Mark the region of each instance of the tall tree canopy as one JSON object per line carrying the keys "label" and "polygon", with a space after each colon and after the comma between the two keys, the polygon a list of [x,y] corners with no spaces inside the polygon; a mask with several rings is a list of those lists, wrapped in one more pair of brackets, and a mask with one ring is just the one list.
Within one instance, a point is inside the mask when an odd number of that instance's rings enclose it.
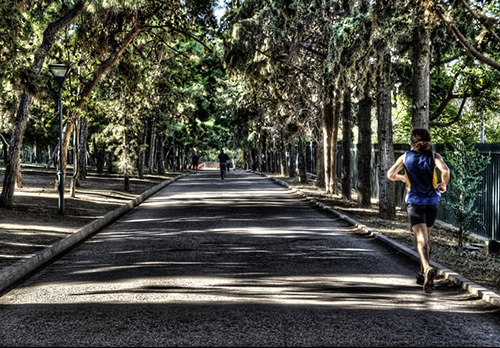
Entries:
{"label": "tall tree canopy", "polygon": [[162,173],[166,166],[178,165],[194,150],[207,155],[217,148],[239,149],[253,168],[295,175],[297,162],[301,180],[307,181],[306,142],[315,141],[317,154],[314,161],[318,177],[317,184],[331,194],[338,193],[337,144],[342,140],[342,195],[349,200],[351,186],[358,190],[361,204],[370,204],[370,168],[362,165],[356,182],[351,182],[349,152],[351,142],[357,142],[360,164],[370,161],[372,141],[379,143],[381,212],[389,217],[393,211],[391,182],[386,182],[384,172],[393,159],[392,141],[407,141],[411,127],[428,127],[437,141],[449,141],[460,137],[471,143],[479,140],[482,128],[487,142],[500,139],[495,125],[499,122],[500,109],[498,81],[500,77],[499,0],[450,0],[373,1],[363,0],[225,0],[225,13],[219,22],[214,15],[216,0],[110,0],[25,1],[7,0],[0,5],[0,132],[6,169],[0,201],[0,207],[11,208],[16,184],[20,185],[20,157],[23,144],[55,150],[57,112],[55,84],[45,65],[55,63],[71,63],[72,73],[64,85],[64,107],[63,168],[67,165],[68,149],[78,149],[79,178],[85,179],[85,163],[90,152],[99,172],[115,157],[126,178],[136,170],[141,177],[145,171]]}

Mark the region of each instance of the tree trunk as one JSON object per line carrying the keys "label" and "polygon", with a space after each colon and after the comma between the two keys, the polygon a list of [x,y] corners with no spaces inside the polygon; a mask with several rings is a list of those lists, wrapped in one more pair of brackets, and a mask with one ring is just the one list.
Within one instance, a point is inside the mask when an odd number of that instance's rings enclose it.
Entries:
{"label": "tree trunk", "polygon": [[393,134],[392,129],[392,116],[391,93],[389,86],[386,80],[387,76],[383,75],[380,79],[379,86],[379,94],[377,98],[378,131],[380,167],[379,168],[379,213],[382,218],[393,219],[395,216],[395,183],[387,178],[387,172],[394,162]]}
{"label": "tree trunk", "polygon": [[276,147],[275,140],[273,140],[272,156],[273,162],[273,173],[277,173],[278,171],[278,159]]}
{"label": "tree trunk", "polygon": [[80,124],[80,120],[79,118],[75,120],[74,143],[74,163],[73,174],[70,186],[70,197],[76,197],[76,186],[80,187],[79,178],[79,144]]}
{"label": "tree trunk", "polygon": [[274,171],[274,158],[272,149],[272,145],[270,143],[269,145],[268,154],[269,164],[268,168],[270,173],[273,173]]}
{"label": "tree trunk", "polygon": [[186,168],[186,149],[183,145],[182,150],[182,170],[185,170]]}
{"label": "tree trunk", "polygon": [[256,154],[255,148],[253,146],[251,149],[251,159],[252,163],[251,167],[253,171],[257,171]]}
{"label": "tree trunk", "polygon": [[21,188],[23,187],[22,174],[20,169],[17,173],[16,180],[16,188]]}
{"label": "tree trunk", "polygon": [[179,143],[178,149],[179,167],[179,171],[182,171],[184,169],[183,154],[183,145]]}
{"label": "tree trunk", "polygon": [[340,100],[335,101],[334,114],[333,127],[332,134],[332,138],[333,142],[331,154],[332,158],[332,169],[331,173],[332,177],[331,181],[332,183],[332,194],[338,194],[338,177],[337,173],[338,159],[338,140],[337,142],[339,128],[340,116],[341,104]]}
{"label": "tree trunk", "polygon": [[278,139],[277,144],[275,149],[276,163],[276,172],[280,174],[282,173],[282,162],[281,147],[282,149],[281,142],[281,135]]}
{"label": "tree trunk", "polygon": [[270,173],[274,173],[275,171],[275,166],[276,162],[274,159],[274,152],[273,148],[274,140],[271,140],[269,143],[268,153],[269,163],[269,171]]}
{"label": "tree trunk", "polygon": [[461,252],[463,249],[463,239],[464,231],[463,224],[463,220],[459,221],[458,241],[458,252]]}
{"label": "tree trunk", "polygon": [[273,143],[271,139],[268,145],[268,158],[269,162],[268,169],[270,173],[274,173],[275,169],[275,163],[273,153]]}
{"label": "tree trunk", "polygon": [[258,145],[258,150],[257,154],[258,158],[258,164],[259,162],[258,169],[259,171],[264,172],[263,168],[262,153],[262,144],[260,141]]}
{"label": "tree trunk", "polygon": [[29,158],[30,157],[30,163],[31,165],[34,161],[34,145],[33,140],[29,145],[30,154]]}
{"label": "tree trunk", "polygon": [[351,200],[351,191],[352,193],[351,184],[351,148],[352,139],[351,132],[352,134],[351,125],[351,94],[350,87],[346,87],[344,92],[342,120],[342,190],[342,198],[347,200]]}
{"label": "tree trunk", "polygon": [[146,132],[147,126],[147,121],[144,127],[141,132],[142,138],[138,159],[137,165],[138,171],[138,178],[143,180],[144,176],[145,158],[145,150],[147,142],[147,130]]}
{"label": "tree trunk", "polygon": [[80,138],[79,161],[79,176],[80,180],[85,180],[87,175],[87,171],[86,167],[87,163],[88,141],[88,117],[81,117],[80,122]]}
{"label": "tree trunk", "polygon": [[249,169],[248,162],[248,150],[244,150],[243,152],[244,162],[244,170],[248,170]]}
{"label": "tree trunk", "polygon": [[261,140],[262,158],[262,162],[261,171],[264,172],[268,172],[269,168],[268,168],[267,149],[267,134],[264,130],[261,135]]}
{"label": "tree trunk", "polygon": [[4,164],[5,166],[8,162],[8,147],[9,147],[7,143],[4,143],[3,146],[3,150]]}
{"label": "tree trunk", "polygon": [[24,143],[21,147],[21,163],[26,163],[26,153]]}
{"label": "tree trunk", "polygon": [[155,125],[155,121],[154,119],[150,135],[149,158],[148,164],[148,168],[149,174],[153,174],[154,172],[155,162],[156,142]]}
{"label": "tree trunk", "polygon": [[39,137],[37,137],[36,140],[35,157],[37,163],[40,164],[42,163],[42,148],[41,141]]}
{"label": "tree trunk", "polygon": [[278,170],[279,166],[278,153],[276,146],[276,142],[277,141],[273,140],[273,147],[272,151],[273,161],[273,173],[277,173],[279,169]]}
{"label": "tree trunk", "polygon": [[176,171],[180,170],[180,155],[179,157],[181,145],[178,141],[178,145],[175,148],[174,157],[175,155],[175,163]]}
{"label": "tree trunk", "polygon": [[94,148],[96,160],[96,169],[97,173],[102,174],[104,170],[105,163],[106,157],[106,144],[104,143],[99,143],[100,147],[98,147],[96,142],[94,139]]}
{"label": "tree trunk", "polygon": [[369,165],[371,161],[371,118],[372,100],[369,95],[368,83],[365,87],[365,93],[363,99],[359,101],[358,121],[358,180],[357,184],[358,198],[358,202],[361,207],[369,207],[371,204],[371,183],[370,176],[371,166]]}
{"label": "tree trunk", "polygon": [[97,167],[96,163],[94,161],[93,157],[92,157],[88,148],[87,146],[87,157],[89,162],[90,160],[90,164],[95,167]]}
{"label": "tree trunk", "polygon": [[306,183],[308,182],[307,175],[307,170],[306,165],[307,167],[306,158],[306,149],[307,145],[304,136],[300,136],[299,141],[299,155],[298,159],[299,173],[300,182],[302,183]]}
{"label": "tree trunk", "polygon": [[297,168],[296,157],[297,159],[297,153],[296,149],[295,140],[296,139],[292,138],[292,141],[289,146],[290,146],[290,178],[294,178],[296,176]]}
{"label": "tree trunk", "polygon": [[333,181],[333,176],[332,171],[336,170],[333,165],[334,154],[332,154],[334,142],[336,145],[336,139],[333,139],[334,117],[334,111],[333,106],[331,102],[324,104],[323,111],[323,140],[324,154],[325,176],[325,190],[327,194],[334,194],[336,185]]}
{"label": "tree trunk", "polygon": [[129,147],[128,140],[128,133],[126,128],[125,128],[123,136],[123,160],[124,166],[123,170],[124,174],[124,191],[128,192],[129,190],[130,192],[130,179],[129,156],[128,145]]}
{"label": "tree trunk", "polygon": [[[59,145],[59,143],[57,143],[57,144],[54,150],[53,150],[51,155],[47,163],[46,168],[47,169],[49,169],[52,163],[52,161],[57,162],[55,161],[54,160],[55,156],[58,151]],[[49,149],[50,151],[50,148]]]}
{"label": "tree trunk", "polygon": [[157,156],[158,164],[158,174],[160,175],[164,175],[165,173],[164,153],[164,146],[163,135],[160,135],[158,138],[157,148],[158,150]]}
{"label": "tree trunk", "polygon": [[284,177],[288,176],[288,168],[286,154],[286,145],[283,138],[283,134],[280,138],[281,156],[281,175],[286,176]]}
{"label": "tree trunk", "polygon": [[338,190],[337,180],[337,144],[338,128],[340,116],[340,101],[336,100],[334,108],[333,103],[326,103],[323,110],[323,134],[324,144],[325,186],[326,194],[337,194]]}
{"label": "tree trunk", "polygon": [[113,159],[114,155],[113,154],[113,150],[110,150],[108,154],[108,173],[111,174],[112,174],[114,168],[113,165]]}
{"label": "tree trunk", "polygon": [[419,22],[414,29],[413,44],[413,55],[412,59],[413,75],[413,90],[412,119],[412,127],[428,129],[429,125],[430,88],[430,36],[429,29],[426,29],[423,23],[423,14],[418,13],[415,18]]}
{"label": "tree trunk", "polygon": [[17,115],[14,121],[14,127],[13,127],[11,140],[8,152],[8,159],[6,163],[6,168],[4,178],[2,194],[0,196],[0,206],[8,209],[12,209],[12,205],[15,188],[18,180],[18,174],[20,171],[20,157],[23,137],[27,122],[32,98],[31,94],[23,93]]}
{"label": "tree trunk", "polygon": [[324,148],[324,141],[322,133],[318,138],[318,142],[316,145],[316,155],[315,159],[316,165],[316,179],[315,186],[322,189],[325,189],[325,164],[324,159],[325,161]]}
{"label": "tree trunk", "polygon": [[46,146],[44,146],[42,150],[42,162],[40,163],[46,164],[48,161],[50,154],[50,146],[48,145]]}

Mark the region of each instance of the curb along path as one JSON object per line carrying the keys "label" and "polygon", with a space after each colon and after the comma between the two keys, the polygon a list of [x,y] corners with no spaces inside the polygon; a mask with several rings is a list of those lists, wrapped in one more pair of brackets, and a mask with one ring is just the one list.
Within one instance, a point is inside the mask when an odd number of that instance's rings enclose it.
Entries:
{"label": "curb along path", "polygon": [[[302,196],[323,209],[341,218],[356,227],[364,231],[370,236],[374,237],[414,260],[419,262],[420,258],[418,253],[403,245],[362,224],[357,221],[310,197],[308,195],[289,184],[283,181],[266,174],[256,171],[248,171],[263,176],[289,189]],[[490,290],[474,282],[436,262],[430,261],[431,265],[438,270],[438,274],[451,281],[463,289],[485,301],[496,306],[500,307],[500,296],[499,296]]]}
{"label": "curb along path", "polygon": [[101,218],[97,219],[57,242],[27,258],[23,259],[11,266],[0,271],[0,293],[7,289],[37,269],[65,252],[72,247],[96,232],[103,227],[119,218],[171,183],[176,181],[188,175],[189,173],[176,176],[172,179],[168,179],[144,192],[134,199],[105,215]]}

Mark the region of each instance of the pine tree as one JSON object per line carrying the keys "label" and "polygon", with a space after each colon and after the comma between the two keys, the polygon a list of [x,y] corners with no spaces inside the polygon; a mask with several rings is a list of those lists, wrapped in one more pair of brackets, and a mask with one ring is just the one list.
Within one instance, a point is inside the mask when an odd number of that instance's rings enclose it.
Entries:
{"label": "pine tree", "polygon": [[444,207],[451,215],[454,220],[459,224],[458,239],[458,247],[460,252],[463,247],[463,239],[472,232],[472,228],[474,224],[484,225],[482,221],[482,216],[477,210],[474,205],[477,197],[481,195],[484,191],[479,190],[478,187],[482,181],[482,172],[490,162],[492,157],[481,155],[474,143],[467,144],[460,140],[451,145],[451,149],[445,149],[445,159],[450,166],[452,175],[448,186],[449,188],[445,194],[442,201]]}

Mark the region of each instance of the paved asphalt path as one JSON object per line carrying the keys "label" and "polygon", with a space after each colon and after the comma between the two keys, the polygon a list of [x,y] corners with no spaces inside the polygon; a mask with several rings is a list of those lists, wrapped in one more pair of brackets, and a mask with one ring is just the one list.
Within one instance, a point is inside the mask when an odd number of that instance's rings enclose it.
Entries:
{"label": "paved asphalt path", "polygon": [[0,346],[331,346],[500,346],[500,317],[498,309],[445,282],[439,282],[435,295],[425,295],[413,278],[419,266],[375,239],[368,238],[342,220],[313,206],[299,196],[258,175],[231,171],[225,180],[220,180],[216,170],[204,170],[170,185],[131,212],[0,298]]}

